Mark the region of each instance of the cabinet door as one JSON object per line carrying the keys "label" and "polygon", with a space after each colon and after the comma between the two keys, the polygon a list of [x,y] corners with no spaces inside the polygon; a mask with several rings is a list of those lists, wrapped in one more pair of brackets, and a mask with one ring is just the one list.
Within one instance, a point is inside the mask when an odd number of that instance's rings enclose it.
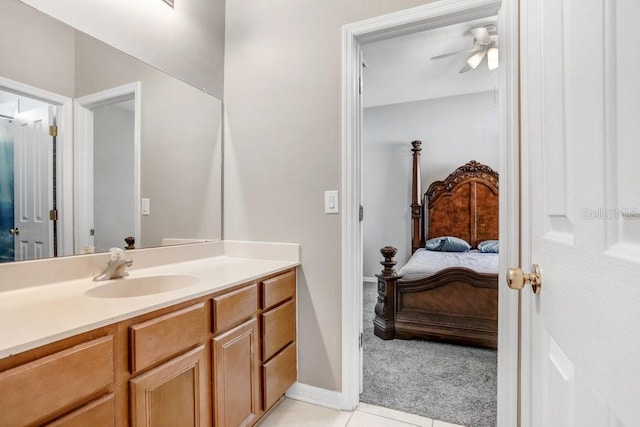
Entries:
{"label": "cabinet door", "polygon": [[260,415],[260,371],[258,325],[255,318],[213,339],[214,404],[215,423],[216,427],[233,427],[249,425],[253,424]]}
{"label": "cabinet door", "polygon": [[141,375],[130,380],[131,406],[131,426],[173,427],[178,426],[191,427],[209,426],[208,394],[207,390],[208,384],[205,366],[207,362],[204,346],[200,346],[182,355],[176,357]]}

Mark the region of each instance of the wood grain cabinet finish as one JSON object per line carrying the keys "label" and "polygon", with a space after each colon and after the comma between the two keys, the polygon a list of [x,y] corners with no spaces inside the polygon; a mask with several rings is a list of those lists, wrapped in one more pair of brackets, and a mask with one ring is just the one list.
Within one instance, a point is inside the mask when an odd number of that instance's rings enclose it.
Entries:
{"label": "wood grain cabinet finish", "polygon": [[262,315],[262,323],[263,331],[262,342],[263,360],[268,360],[288,344],[296,340],[296,332],[295,301],[291,300],[263,314]]}
{"label": "wood grain cabinet finish", "polygon": [[116,411],[114,393],[110,393],[85,405],[60,419],[45,425],[48,427],[85,427],[89,426],[102,427],[110,427],[115,426],[115,415]]}
{"label": "wood grain cabinet finish", "polygon": [[0,373],[0,426],[21,426],[41,424],[72,410],[88,401],[105,393],[114,382],[114,337],[110,335],[89,341],[35,360]]}
{"label": "wood grain cabinet finish", "polygon": [[263,399],[263,410],[267,410],[276,403],[279,399],[297,379],[296,321],[296,280],[295,271],[291,271],[264,281],[262,291],[262,301],[263,311],[261,315],[262,365]]}
{"label": "wood grain cabinet finish", "polygon": [[226,330],[248,319],[256,314],[258,310],[258,284],[253,284],[237,290],[212,298],[212,317],[213,321],[212,330],[215,333]]}
{"label": "wood grain cabinet finish", "polygon": [[257,320],[254,318],[231,330],[213,338],[213,352],[214,414],[216,427],[227,427],[248,426],[256,422],[261,413],[260,394],[259,330]]}
{"label": "wood grain cabinet finish", "polygon": [[278,400],[297,379],[296,347],[295,343],[290,343],[289,345],[269,361],[263,364],[262,373],[264,382],[263,387],[264,393],[263,397],[265,410],[271,407]]}
{"label": "wood grain cabinet finish", "polygon": [[207,390],[209,383],[207,379],[206,370],[207,359],[204,346],[200,346],[168,361],[130,380],[131,416],[131,425],[149,427],[203,427],[209,425],[209,408],[206,403],[208,396]]}
{"label": "wood grain cabinet finish", "polygon": [[295,271],[290,271],[286,273],[263,281],[262,304],[263,310],[267,310],[282,302],[295,297],[296,287],[296,276]]}
{"label": "wood grain cabinet finish", "polygon": [[130,373],[138,372],[178,354],[183,351],[203,342],[205,335],[205,312],[204,303],[201,302],[180,310],[134,325],[129,328],[130,350]]}

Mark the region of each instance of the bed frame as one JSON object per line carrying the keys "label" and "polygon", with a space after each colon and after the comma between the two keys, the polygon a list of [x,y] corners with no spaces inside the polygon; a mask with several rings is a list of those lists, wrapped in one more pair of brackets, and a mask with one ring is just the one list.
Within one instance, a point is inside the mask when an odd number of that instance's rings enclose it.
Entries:
{"label": "bed frame", "polygon": [[[374,334],[385,340],[397,338],[407,339],[418,338],[497,348],[498,300],[497,274],[478,273],[470,269],[458,267],[445,269],[429,277],[406,281],[394,271],[396,248],[388,246],[381,249],[384,269],[378,276],[378,300],[375,307]],[[498,239],[498,174],[488,166],[472,161],[454,170],[444,181],[434,181],[422,197],[420,185],[420,167],[421,141],[412,141],[413,161],[412,194],[412,253],[424,246],[426,239],[447,235],[463,238],[474,247],[483,240]]]}

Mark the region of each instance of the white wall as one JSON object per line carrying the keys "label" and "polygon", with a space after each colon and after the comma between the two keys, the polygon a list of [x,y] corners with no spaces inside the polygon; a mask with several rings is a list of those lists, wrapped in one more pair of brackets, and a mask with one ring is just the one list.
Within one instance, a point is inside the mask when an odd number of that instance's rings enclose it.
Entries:
{"label": "white wall", "polygon": [[421,158],[422,180],[422,193],[426,191],[431,182],[443,179],[457,167],[471,160],[475,160],[488,165],[498,171],[499,154],[498,137],[498,108],[494,104],[494,91],[383,106],[364,109],[363,144],[363,205],[365,210],[364,221],[363,273],[365,277],[373,277],[381,271],[379,248],[389,245],[398,248],[398,269],[409,259],[411,252],[411,191],[412,165],[411,140],[423,141]]}
{"label": "white wall", "polygon": [[106,105],[94,109],[94,194],[99,196],[94,198],[94,223],[95,235],[94,242],[96,252],[106,252],[112,247],[122,247],[126,245],[124,238],[128,236],[135,236],[135,220],[134,211],[136,201],[134,197],[134,114],[132,110],[128,110],[115,105]]}
{"label": "white wall", "polygon": [[[26,3],[84,32],[199,88],[203,88],[218,98],[222,97],[223,87],[224,35],[224,18],[225,0],[175,0],[175,8],[171,8],[161,0],[98,0],[88,1],[66,0],[22,0]],[[49,45],[55,40],[43,40]],[[15,2],[15,0],[0,0],[4,2]],[[14,36],[2,40],[15,40]]]}
{"label": "white wall", "polygon": [[294,0],[235,0],[227,2],[225,46],[225,168],[224,237],[230,239],[296,242],[302,245],[302,262],[298,284],[299,354],[299,382],[335,391],[341,390],[341,309],[341,215],[325,215],[323,209],[323,191],[341,189],[341,27],[345,24],[427,3],[423,0],[330,0],[314,2]]}

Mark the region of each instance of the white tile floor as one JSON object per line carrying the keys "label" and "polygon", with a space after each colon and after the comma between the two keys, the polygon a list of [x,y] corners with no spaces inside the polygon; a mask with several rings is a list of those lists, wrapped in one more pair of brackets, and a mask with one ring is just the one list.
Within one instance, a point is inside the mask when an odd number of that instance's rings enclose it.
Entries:
{"label": "white tile floor", "polygon": [[381,407],[361,403],[355,411],[351,412],[335,410],[287,398],[282,401],[275,409],[262,420],[259,427],[411,427],[415,426],[424,427],[464,427],[461,426]]}

